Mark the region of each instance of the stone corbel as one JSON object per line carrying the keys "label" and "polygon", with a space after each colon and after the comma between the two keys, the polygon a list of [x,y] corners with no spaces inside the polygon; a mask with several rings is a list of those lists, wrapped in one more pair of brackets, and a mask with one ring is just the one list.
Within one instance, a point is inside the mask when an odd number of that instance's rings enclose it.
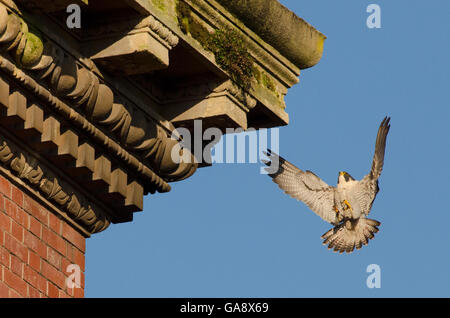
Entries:
{"label": "stone corbel", "polygon": [[179,39],[174,33],[167,28],[153,16],[150,15],[144,18],[132,18],[125,21],[108,21],[97,26],[91,27],[84,36],[83,49],[84,53],[97,63],[101,65],[111,72],[132,75],[147,73],[169,67],[169,51],[178,44]]}
{"label": "stone corbel", "polygon": [[171,91],[159,97],[163,106],[163,115],[170,120],[176,127],[191,127],[195,119],[203,119],[203,128],[216,127],[223,127],[225,123],[229,128],[240,128],[247,129],[247,113],[256,106],[257,102],[253,97],[237,86],[230,80],[222,81],[217,80],[204,83],[186,85],[186,83],[172,87]]}

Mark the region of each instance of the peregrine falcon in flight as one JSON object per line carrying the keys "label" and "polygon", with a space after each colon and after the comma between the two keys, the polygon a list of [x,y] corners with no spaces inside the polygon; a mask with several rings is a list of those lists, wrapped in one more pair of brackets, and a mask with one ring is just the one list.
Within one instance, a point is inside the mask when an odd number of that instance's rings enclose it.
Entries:
{"label": "peregrine falcon in flight", "polygon": [[355,248],[359,249],[370,241],[379,230],[380,222],[367,218],[379,189],[378,182],[383,166],[385,152],[386,138],[390,128],[390,117],[385,117],[379,128],[376,140],[373,161],[370,172],[360,180],[355,180],[348,172],[340,171],[336,187],[330,186],[311,171],[304,171],[298,168],[269,149],[265,153],[271,161],[262,160],[269,167],[265,168],[275,183],[287,194],[294,198],[303,202],[314,212],[327,222],[331,223],[335,227],[322,235],[323,243],[336,252],[344,252],[351,253]]}

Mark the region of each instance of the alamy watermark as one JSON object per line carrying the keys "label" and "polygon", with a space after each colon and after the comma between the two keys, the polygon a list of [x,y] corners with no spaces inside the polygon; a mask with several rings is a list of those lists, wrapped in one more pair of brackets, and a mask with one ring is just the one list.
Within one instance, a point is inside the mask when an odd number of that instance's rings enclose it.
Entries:
{"label": "alamy watermark", "polygon": [[367,266],[366,271],[367,273],[371,273],[367,278],[366,283],[367,287],[371,289],[376,288],[381,288],[381,269],[379,265],[377,264],[371,264]]}
{"label": "alamy watermark", "polygon": [[81,9],[79,5],[75,4],[69,4],[66,9],[66,13],[70,13],[69,14],[66,20],[66,24],[69,29],[73,29],[75,28],[80,29],[81,27]]}
{"label": "alamy watermark", "polygon": [[81,288],[81,270],[79,265],[75,264],[69,264],[66,269],[66,273],[69,274],[65,281],[67,288],[71,289],[76,288]]}
{"label": "alamy watermark", "polygon": [[371,14],[367,17],[366,24],[369,29],[374,29],[374,28],[378,29],[381,28],[381,7],[377,4],[371,4],[367,7],[366,12]]}
{"label": "alamy watermark", "polygon": [[[202,120],[195,120],[194,123],[193,133],[186,128],[179,128],[172,132],[172,139],[182,140],[172,148],[171,158],[174,163],[190,163],[193,161],[197,163],[212,164],[217,163],[235,164],[233,163],[242,164],[247,163],[254,164],[259,162],[261,154],[269,148],[275,153],[279,153],[279,128],[257,130],[253,128],[249,128],[245,131],[241,128],[225,128],[225,136],[221,129],[215,127],[211,127],[203,130],[202,125]],[[273,161],[269,172],[278,170],[278,162]],[[261,166],[261,175],[269,173]],[[187,149],[191,151],[183,151]]]}

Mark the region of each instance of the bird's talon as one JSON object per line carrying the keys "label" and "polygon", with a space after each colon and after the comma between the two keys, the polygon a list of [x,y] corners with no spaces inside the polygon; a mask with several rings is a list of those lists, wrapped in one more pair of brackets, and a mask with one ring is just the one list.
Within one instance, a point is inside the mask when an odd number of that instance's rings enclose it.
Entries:
{"label": "bird's talon", "polygon": [[352,212],[352,207],[348,201],[346,200],[345,199],[342,203],[343,206],[344,204],[344,211],[348,210],[349,208]]}
{"label": "bird's talon", "polygon": [[334,205],[333,208],[336,214],[336,217],[339,223],[340,222],[344,219],[344,217],[340,212],[336,205]]}

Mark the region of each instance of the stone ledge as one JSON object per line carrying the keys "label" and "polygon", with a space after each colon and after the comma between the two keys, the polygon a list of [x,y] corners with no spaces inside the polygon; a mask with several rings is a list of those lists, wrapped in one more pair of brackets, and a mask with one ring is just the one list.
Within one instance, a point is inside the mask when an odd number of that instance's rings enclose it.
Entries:
{"label": "stone ledge", "polygon": [[326,37],[312,26],[285,7],[276,0],[215,0],[218,2],[243,21],[243,23],[290,60],[301,69],[309,68],[317,64],[320,60],[322,56],[324,42]]}

